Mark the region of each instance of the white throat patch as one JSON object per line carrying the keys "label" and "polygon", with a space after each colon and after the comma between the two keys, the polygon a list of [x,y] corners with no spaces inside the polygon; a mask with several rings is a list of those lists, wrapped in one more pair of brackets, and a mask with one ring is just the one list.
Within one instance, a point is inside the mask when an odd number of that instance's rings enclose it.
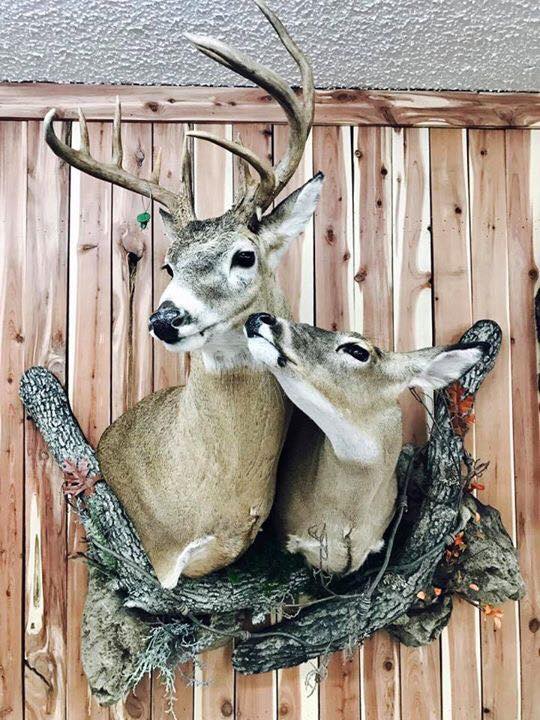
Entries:
{"label": "white throat patch", "polygon": [[231,371],[238,368],[254,368],[257,366],[251,354],[248,349],[247,342],[242,330],[230,330],[211,337],[201,350],[201,354],[206,371],[216,373],[227,371]]}

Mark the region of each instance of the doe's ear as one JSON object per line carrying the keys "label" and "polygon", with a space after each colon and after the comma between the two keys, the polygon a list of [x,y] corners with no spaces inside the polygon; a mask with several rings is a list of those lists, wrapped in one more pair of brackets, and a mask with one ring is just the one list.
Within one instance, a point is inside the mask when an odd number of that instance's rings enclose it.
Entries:
{"label": "doe's ear", "polygon": [[430,358],[427,351],[419,351],[417,370],[408,384],[427,390],[431,390],[443,388],[459,378],[479,361],[483,354],[484,346],[483,342],[469,345],[465,344],[431,349],[433,354]]}
{"label": "doe's ear", "polygon": [[286,198],[271,212],[262,218],[257,231],[259,236],[265,244],[267,249],[269,262],[272,268],[277,267],[290,241],[301,233],[315,210],[320,194],[324,177],[323,173],[319,172],[300,188],[293,192]]}

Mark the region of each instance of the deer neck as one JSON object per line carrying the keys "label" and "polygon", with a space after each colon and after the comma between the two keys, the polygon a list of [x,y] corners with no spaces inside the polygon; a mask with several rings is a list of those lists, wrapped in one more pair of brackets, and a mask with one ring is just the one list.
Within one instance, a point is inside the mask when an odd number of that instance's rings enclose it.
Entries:
{"label": "deer neck", "polygon": [[317,425],[324,437],[321,450],[325,454],[333,455],[336,462],[348,466],[353,466],[357,471],[359,467],[372,467],[384,462],[388,445],[397,436],[401,442],[401,414],[397,404],[383,407],[367,407],[363,409],[356,408],[354,413],[336,407],[312,386],[308,386],[300,380],[290,377],[280,376],[280,383],[288,396]]}

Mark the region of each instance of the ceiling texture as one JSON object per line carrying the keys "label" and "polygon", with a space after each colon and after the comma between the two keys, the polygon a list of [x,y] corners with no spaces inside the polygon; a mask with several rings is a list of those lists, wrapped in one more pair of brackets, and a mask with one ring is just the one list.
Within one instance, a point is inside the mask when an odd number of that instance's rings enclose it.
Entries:
{"label": "ceiling texture", "polygon": [[[540,5],[538,0],[268,0],[311,59],[318,88],[347,87],[377,89],[434,89],[530,91],[540,90]],[[185,31],[215,35],[285,74],[290,81],[297,82],[297,72],[254,3],[247,0],[57,0],[1,0],[0,80],[7,81],[40,81],[70,83],[156,84],[229,86],[250,84],[197,53],[183,37]]]}

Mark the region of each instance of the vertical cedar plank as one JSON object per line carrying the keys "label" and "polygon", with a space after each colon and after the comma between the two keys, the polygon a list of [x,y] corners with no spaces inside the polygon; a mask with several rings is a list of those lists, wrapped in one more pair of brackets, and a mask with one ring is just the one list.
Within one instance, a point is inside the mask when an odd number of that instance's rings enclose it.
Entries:
{"label": "vertical cedar plank", "polygon": [[[313,323],[314,315],[314,286],[313,282],[314,262],[313,221],[309,221],[305,231],[299,237],[293,240],[281,262],[277,272],[278,281],[288,300],[293,319],[303,322]],[[311,135],[306,144],[303,159],[293,176],[285,188],[276,199],[276,205],[301,186],[312,176],[312,147]],[[278,163],[287,150],[289,135],[288,126],[275,124],[273,134],[273,150],[274,164]],[[315,173],[319,168],[313,168]]]}
{"label": "vertical cedar plank", "polygon": [[[162,159],[160,184],[164,187],[173,191],[178,191],[180,186],[180,161],[186,126],[175,123],[155,123],[153,127],[153,137],[154,159],[159,148],[162,150]],[[185,383],[186,364],[184,355],[170,352],[159,342],[153,342],[154,390],[174,386]],[[170,244],[170,240],[166,235],[160,215],[161,204],[154,203],[152,211],[153,257],[153,310],[158,307],[161,294],[168,284],[170,277],[162,267],[166,253]]]}
{"label": "vertical cedar plank", "polygon": [[509,252],[509,278],[512,384],[513,433],[514,441],[514,467],[517,519],[517,539],[522,573],[527,587],[527,593],[520,603],[521,691],[521,720],[534,720],[540,706],[540,633],[538,629],[540,614],[540,586],[538,569],[540,565],[540,450],[539,403],[536,366],[537,360],[534,315],[534,298],[539,288],[538,277],[540,261],[540,240],[540,191],[539,187],[540,135],[537,131],[506,130],[507,213]]}
{"label": "vertical cedar plank", "polygon": [[[314,267],[313,221],[310,221],[302,234],[292,242],[281,262],[277,272],[278,281],[289,303],[293,319],[303,322],[314,323],[314,287],[313,283]],[[279,720],[318,720],[318,698],[316,692],[310,692],[305,686],[305,676],[312,668],[312,664],[307,663],[299,666],[278,670],[277,712]],[[276,205],[291,193],[305,183],[318,168],[312,168],[311,138],[308,138],[303,159],[289,183],[276,200]],[[273,157],[275,165],[286,151],[288,142],[288,127],[284,125],[273,125]]]}
{"label": "vertical cedar plank", "polygon": [[18,382],[24,368],[23,275],[26,235],[25,218],[27,147],[27,125],[23,122],[0,122],[0,331],[1,335],[0,376],[2,399],[0,410],[0,604],[0,717],[10,720],[18,720],[23,717],[24,690],[23,685],[23,653],[21,625],[21,609],[23,605],[24,505],[24,416],[18,396]]}
{"label": "vertical cedar plank", "polygon": [[[230,206],[232,198],[232,170],[231,155],[220,148],[208,142],[195,140],[195,202],[197,218],[201,219],[220,215]],[[202,686],[198,684],[195,689],[195,717],[199,720],[221,720],[230,719],[234,711],[234,675],[231,663],[231,645],[201,654],[201,667],[197,669],[196,675],[198,680],[208,684]],[[230,137],[230,126],[222,124],[199,126],[199,128],[217,135]]]}
{"label": "vertical cedar plank", "polygon": [[[25,430],[26,460],[25,472],[26,538],[25,691],[26,718],[33,720],[48,718],[62,720],[65,716],[65,662],[66,646],[65,627],[66,605],[66,506],[61,491],[61,473],[48,452],[39,432],[31,421],[27,421]],[[28,122],[28,164],[26,265],[27,291],[24,305],[25,315],[25,367],[44,365],[64,383],[66,363],[67,251],[69,219],[69,167],[55,156],[43,141],[41,122]],[[63,135],[67,129],[65,123],[61,129]]]}
{"label": "vertical cedar plank", "polygon": [[[430,289],[431,275],[429,181],[429,168],[428,131],[421,129],[402,129],[394,132],[393,153],[394,217],[394,333],[396,351],[410,350],[431,345],[432,341],[431,294]],[[434,720],[441,716],[440,645],[438,641],[428,646],[419,648],[400,647],[401,690],[401,711],[404,718],[417,716]],[[400,402],[403,413],[403,428],[404,442],[423,443],[426,438],[426,417],[422,407],[405,392]]]}
{"label": "vertical cedar plank", "polygon": [[[505,178],[505,134],[500,131],[484,131],[470,130],[469,135],[469,174],[470,180],[473,311],[473,319],[490,318],[500,323],[503,335],[503,345],[495,367],[486,380],[476,402],[476,453],[481,458],[489,459],[490,465],[485,477],[486,490],[481,495],[481,499],[500,510],[504,526],[512,535],[514,524],[510,374],[510,353],[508,311],[509,304],[508,277],[507,217]],[[492,620],[484,618],[481,624],[483,676],[482,680],[484,713],[494,720],[513,720],[518,717],[519,705],[517,611],[516,603],[509,601],[504,606],[504,618],[501,629],[497,630]]]}
{"label": "vertical cedar plank", "polygon": [[[431,179],[432,195],[432,230],[435,344],[455,343],[472,322],[472,301],[471,290],[466,131],[459,129],[432,129],[430,133]],[[478,611],[466,602],[454,597],[452,618],[447,630],[450,698],[443,697],[444,708],[454,720],[466,717],[472,720],[479,720],[481,713],[478,655],[479,634],[478,625]]]}
{"label": "vertical cedar plank", "polygon": [[[111,185],[72,169],[71,178],[69,276],[70,274],[69,381],[70,401],[75,415],[87,440],[95,447],[102,433],[110,423],[110,382],[111,360],[110,356],[111,228]],[[81,665],[80,646],[81,623],[87,584],[87,566],[74,556],[85,549],[84,533],[75,513],[71,509],[68,513],[68,576],[66,713],[68,720],[104,720],[109,717],[108,709],[99,707],[92,697]],[[110,160],[111,128],[109,123],[89,123],[89,133],[92,152],[97,160]]]}
{"label": "vertical cedar plank", "polygon": [[[332,330],[347,329],[352,324],[352,246],[351,149],[351,127],[314,127],[313,132],[313,166],[325,174],[325,180],[315,219],[316,313],[316,325]],[[355,648],[350,654],[345,651],[334,653],[327,661],[327,676],[320,686],[320,720],[358,720],[360,713],[360,698],[359,651]]]}
{"label": "vertical cedar plank", "polygon": [[[193,676],[193,663],[186,663],[180,667],[176,674],[174,699],[169,699],[157,672],[152,678],[152,720],[166,720],[168,711],[171,706],[178,720],[191,720],[193,713],[193,687],[190,683]],[[169,190],[177,191],[180,183],[180,155],[183,144],[185,125],[173,123],[158,123],[153,125],[153,155],[155,159],[158,147],[162,149],[162,166],[160,183]],[[160,342],[153,341],[153,390],[184,384],[186,364],[184,355],[172,353],[166,350]],[[158,308],[160,296],[170,280],[168,275],[161,267],[170,242],[164,231],[164,226],[159,214],[159,205],[155,202],[152,213],[153,249],[153,309]]]}
{"label": "vertical cedar plank", "polygon": [[[271,672],[255,675],[244,675],[237,673],[235,677],[235,709],[236,717],[252,720],[273,720],[275,716],[275,699],[276,673]],[[245,124],[234,126],[232,131],[234,139],[240,133],[243,145],[254,151],[258,156],[271,160],[272,148],[272,135],[271,126],[264,124]],[[236,190],[238,180],[235,167],[233,186]]]}
{"label": "vertical cedar plank", "polygon": [[[388,350],[393,349],[392,208],[391,169],[392,157],[391,129],[362,127],[355,131],[354,153],[355,157],[355,215],[357,230],[357,239],[355,245],[355,280],[357,291],[355,299],[355,315],[357,328],[381,347]],[[400,716],[399,687],[399,655],[397,641],[382,631],[365,641],[362,652],[362,660],[365,720],[397,720]]]}
{"label": "vertical cedar plank", "polygon": [[[113,187],[112,264],[112,295],[113,299],[112,344],[112,383],[111,392],[113,421],[144,397],[152,393],[152,341],[147,329],[148,319],[152,311],[152,255],[151,228],[140,229],[135,217],[149,205],[149,201],[136,194],[118,187]],[[152,161],[151,124],[128,123],[123,128],[123,167],[131,172],[142,177],[150,177]],[[151,714],[151,683],[149,677],[145,677],[127,697],[119,714],[124,718],[149,719]]]}

